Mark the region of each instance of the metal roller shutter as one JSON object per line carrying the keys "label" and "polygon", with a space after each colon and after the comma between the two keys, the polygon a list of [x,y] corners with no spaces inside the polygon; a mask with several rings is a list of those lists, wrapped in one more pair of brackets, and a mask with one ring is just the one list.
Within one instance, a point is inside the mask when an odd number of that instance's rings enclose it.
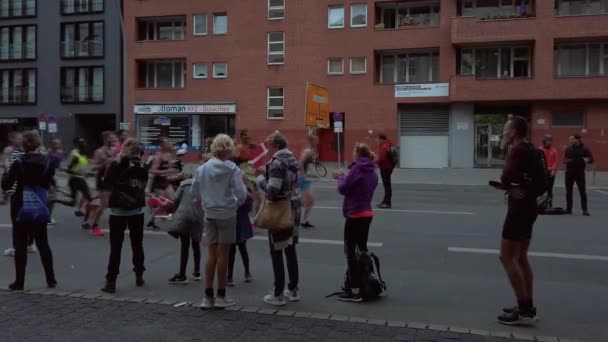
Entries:
{"label": "metal roller shutter", "polygon": [[400,166],[404,168],[443,168],[448,167],[449,153],[449,111],[446,109],[433,109],[429,110],[420,110],[404,111],[399,114],[400,134]]}
{"label": "metal roller shutter", "polygon": [[423,135],[427,136],[432,135],[449,135],[449,111],[446,109],[440,109],[438,110],[425,110],[401,112],[399,115],[400,121],[400,136],[413,135]]}

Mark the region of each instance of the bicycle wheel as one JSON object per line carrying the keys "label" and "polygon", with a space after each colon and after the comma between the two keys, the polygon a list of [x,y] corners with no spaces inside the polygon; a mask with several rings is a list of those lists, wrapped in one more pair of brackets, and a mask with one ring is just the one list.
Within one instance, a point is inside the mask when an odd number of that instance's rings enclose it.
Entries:
{"label": "bicycle wheel", "polygon": [[326,167],[322,164],[321,163],[317,163],[315,166],[315,169],[317,173],[320,177],[326,177],[327,175],[327,171]]}

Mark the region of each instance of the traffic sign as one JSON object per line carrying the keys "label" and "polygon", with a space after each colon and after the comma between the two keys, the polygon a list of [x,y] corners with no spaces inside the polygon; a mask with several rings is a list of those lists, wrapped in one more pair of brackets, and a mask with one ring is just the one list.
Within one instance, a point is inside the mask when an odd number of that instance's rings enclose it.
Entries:
{"label": "traffic sign", "polygon": [[38,116],[38,129],[41,131],[45,131],[47,128],[47,121],[46,117],[44,113],[40,113]]}
{"label": "traffic sign", "polygon": [[51,133],[57,133],[58,131],[56,120],[55,116],[51,115],[49,115],[47,119],[48,125],[48,132]]}
{"label": "traffic sign", "polygon": [[333,118],[334,122],[339,122],[343,121],[343,113],[337,112],[333,114]]}
{"label": "traffic sign", "polygon": [[343,131],[343,122],[341,121],[335,121],[334,124],[334,132],[337,133],[342,133]]}

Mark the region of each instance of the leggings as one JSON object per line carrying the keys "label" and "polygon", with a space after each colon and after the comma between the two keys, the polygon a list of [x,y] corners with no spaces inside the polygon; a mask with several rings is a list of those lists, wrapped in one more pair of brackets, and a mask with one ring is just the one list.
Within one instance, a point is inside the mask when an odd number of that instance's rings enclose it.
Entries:
{"label": "leggings", "polygon": [[232,280],[234,265],[236,256],[237,246],[240,253],[242,260],[244,268],[246,274],[250,274],[249,262],[249,258],[246,243],[246,241],[242,241],[231,245],[230,250],[229,257],[229,261],[228,278]]}
{"label": "leggings", "polygon": [[188,234],[180,234],[181,245],[180,256],[180,266],[179,275],[186,277],[186,270],[188,262],[189,257],[189,253],[190,243],[192,243],[192,247],[194,260],[194,273],[200,273],[201,253],[201,248],[200,243],[191,238]]}

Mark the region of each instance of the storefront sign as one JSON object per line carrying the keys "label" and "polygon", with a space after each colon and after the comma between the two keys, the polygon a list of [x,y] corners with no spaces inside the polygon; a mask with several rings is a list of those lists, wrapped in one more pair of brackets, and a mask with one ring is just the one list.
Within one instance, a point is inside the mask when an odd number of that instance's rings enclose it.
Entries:
{"label": "storefront sign", "polygon": [[171,121],[169,118],[163,117],[159,117],[155,119],[154,118],[153,124],[154,122],[154,125],[166,126],[170,126],[171,125]]}
{"label": "storefront sign", "polygon": [[428,84],[399,84],[395,86],[395,97],[399,98],[402,97],[445,97],[449,96],[449,83],[436,83],[434,84],[430,83]]}
{"label": "storefront sign", "polygon": [[0,118],[0,124],[17,124],[19,123],[19,119],[17,118]]}
{"label": "storefront sign", "polygon": [[200,105],[192,104],[164,104],[162,105],[134,105],[134,114],[213,114],[218,113],[229,114],[236,113],[236,104],[198,104]]}

